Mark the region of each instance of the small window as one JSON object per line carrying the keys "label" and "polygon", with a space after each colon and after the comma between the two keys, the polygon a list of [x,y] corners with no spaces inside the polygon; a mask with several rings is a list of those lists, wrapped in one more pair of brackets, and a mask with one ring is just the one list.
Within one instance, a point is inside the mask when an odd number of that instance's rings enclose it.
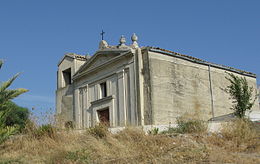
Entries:
{"label": "small window", "polygon": [[65,85],[66,86],[71,84],[71,68],[67,69],[63,71],[62,72]]}
{"label": "small window", "polygon": [[101,98],[107,97],[107,89],[106,82],[100,84],[101,94]]}

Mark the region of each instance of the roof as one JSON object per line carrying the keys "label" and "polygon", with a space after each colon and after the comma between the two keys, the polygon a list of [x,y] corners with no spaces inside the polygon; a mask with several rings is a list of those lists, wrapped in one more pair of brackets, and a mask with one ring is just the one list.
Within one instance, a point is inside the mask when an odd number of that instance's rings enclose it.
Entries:
{"label": "roof", "polygon": [[84,61],[88,60],[90,57],[89,55],[83,56],[84,55],[80,55],[73,53],[69,53],[65,54],[63,58],[59,61],[58,66],[59,66],[66,57],[70,57],[70,58],[79,60]]}
{"label": "roof", "polygon": [[157,52],[168,55],[174,56],[180,58],[197,63],[214,67],[224,69],[228,71],[234,72],[237,73],[248,76],[256,78],[256,74],[249,72],[238,69],[231,67],[223,65],[213,63],[209,62],[206,61],[201,59],[186,55],[175,52],[168,50],[157,47],[145,47],[150,51]]}

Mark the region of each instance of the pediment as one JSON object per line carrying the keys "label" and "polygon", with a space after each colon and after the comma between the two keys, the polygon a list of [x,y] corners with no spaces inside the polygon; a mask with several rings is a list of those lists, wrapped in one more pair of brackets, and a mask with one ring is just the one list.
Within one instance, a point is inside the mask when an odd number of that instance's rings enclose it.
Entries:
{"label": "pediment", "polygon": [[71,63],[73,60],[73,58],[66,55],[58,62],[58,66],[59,66],[64,63]]}
{"label": "pediment", "polygon": [[85,64],[81,67],[78,73],[85,72],[85,71],[93,69],[93,68],[101,66],[102,64],[113,58],[117,56],[116,54],[97,54],[95,55]]}

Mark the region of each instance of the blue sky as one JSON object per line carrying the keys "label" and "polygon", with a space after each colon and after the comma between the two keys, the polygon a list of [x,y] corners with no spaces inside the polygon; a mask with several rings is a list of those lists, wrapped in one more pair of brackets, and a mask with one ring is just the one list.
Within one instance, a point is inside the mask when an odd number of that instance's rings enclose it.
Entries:
{"label": "blue sky", "polygon": [[55,108],[56,71],[58,62],[66,52],[71,52],[82,54],[93,54],[97,49],[100,38],[99,34],[103,28],[105,32],[105,39],[109,44],[114,45],[118,44],[119,37],[122,35],[126,36],[128,43],[130,43],[130,36],[135,32],[139,38],[138,44],[142,46],[155,46],[200,58],[212,62],[229,66],[256,73],[259,77],[260,73],[260,69],[259,65],[260,61],[260,0],[255,0],[245,1],[239,0],[201,0],[191,1],[186,0],[178,1],[173,0],[155,1],[151,0],[135,1],[103,0],[95,1],[79,0],[75,1],[69,0],[0,0],[0,59],[4,60],[5,64],[0,73],[0,81],[6,80],[18,72],[22,72],[21,76],[14,82],[12,88],[26,88],[31,91],[14,100],[20,105],[30,108],[35,107],[35,113],[45,112],[44,111]]}

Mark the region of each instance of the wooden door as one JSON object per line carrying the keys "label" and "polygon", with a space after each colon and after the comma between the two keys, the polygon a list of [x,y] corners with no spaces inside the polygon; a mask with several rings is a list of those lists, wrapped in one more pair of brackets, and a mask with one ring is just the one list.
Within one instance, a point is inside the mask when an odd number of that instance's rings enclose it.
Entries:
{"label": "wooden door", "polygon": [[109,109],[106,109],[102,110],[98,110],[98,115],[100,123],[108,126],[110,125],[109,120]]}

